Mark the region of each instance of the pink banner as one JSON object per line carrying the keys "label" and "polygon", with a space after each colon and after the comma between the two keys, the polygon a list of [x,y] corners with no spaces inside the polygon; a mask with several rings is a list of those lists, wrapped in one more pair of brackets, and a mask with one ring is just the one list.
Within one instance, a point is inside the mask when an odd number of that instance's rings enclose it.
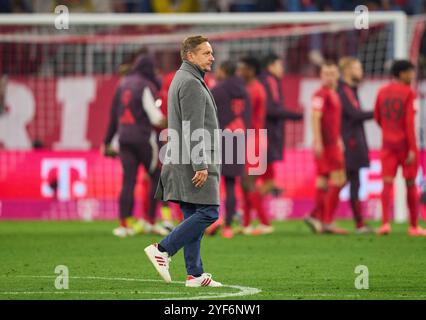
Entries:
{"label": "pink banner", "polygon": [[[115,219],[118,214],[117,198],[121,187],[121,166],[119,160],[103,157],[97,151],[81,152],[49,152],[45,151],[23,152],[12,152],[2,151],[0,155],[0,219],[75,219],[82,220],[105,219]],[[276,164],[276,183],[285,190],[283,196],[278,198],[269,197],[264,203],[273,219],[285,219],[300,218],[310,211],[313,205],[315,178],[315,168],[311,150],[286,151],[286,161]],[[361,170],[361,184],[360,197],[368,217],[374,219],[380,217],[379,196],[382,186],[380,175],[380,165],[377,152],[371,152],[371,168]],[[136,200],[135,215],[142,218],[145,214],[145,205],[143,201],[147,191],[143,170],[141,170],[135,192]],[[337,217],[350,217],[347,202],[349,195],[347,186],[341,193],[342,202],[337,213]],[[241,192],[237,187],[236,193],[239,200]],[[223,189],[222,196],[226,197]]]}

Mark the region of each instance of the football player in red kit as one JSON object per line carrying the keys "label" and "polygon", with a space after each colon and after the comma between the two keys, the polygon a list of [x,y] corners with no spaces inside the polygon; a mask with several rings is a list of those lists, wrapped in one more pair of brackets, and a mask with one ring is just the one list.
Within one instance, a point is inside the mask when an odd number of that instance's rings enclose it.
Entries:
{"label": "football player in red kit", "polygon": [[[240,59],[237,72],[244,80],[249,97],[251,106],[250,115],[250,128],[256,130],[255,141],[251,144],[255,146],[255,153],[267,152],[264,149],[268,141],[262,141],[258,131],[265,128],[266,108],[266,92],[258,77],[261,71],[261,66],[259,60],[254,57],[248,56]],[[256,182],[264,177],[255,176],[246,174],[242,179],[242,183],[244,199],[244,204],[242,224],[243,227],[242,232],[247,235],[252,235],[267,234],[273,232],[267,213],[263,205],[263,201],[264,197],[260,191],[256,189]],[[256,210],[260,224],[255,230],[251,225],[251,212],[252,208]],[[250,167],[248,163],[246,166],[247,172]]]}
{"label": "football player in red kit", "polygon": [[310,216],[304,220],[315,232],[322,233],[345,234],[348,232],[333,225],[333,216],[339,200],[339,194],[346,181],[343,150],[343,143],[341,139],[340,127],[341,119],[341,103],[338,95],[336,91],[338,82],[339,74],[336,63],[328,62],[321,65],[320,77],[323,86],[314,94],[312,104],[314,147],[317,170],[316,191],[316,205]]}
{"label": "football player in red kit", "polygon": [[390,204],[392,196],[393,180],[396,174],[398,166],[402,166],[407,188],[407,201],[409,209],[410,219],[410,226],[407,233],[411,236],[426,236],[426,231],[418,226],[418,198],[417,189],[415,182],[418,166],[418,151],[416,143],[414,117],[415,119],[415,110],[414,103],[416,96],[410,85],[413,80],[415,75],[414,66],[410,61],[404,60],[397,60],[392,64],[391,73],[395,80],[384,86],[379,90],[376,101],[374,113],[374,117],[382,130],[382,145],[381,154],[383,185],[383,189],[381,198],[382,202],[382,225],[377,231],[378,234],[387,234],[391,232],[390,220]]}

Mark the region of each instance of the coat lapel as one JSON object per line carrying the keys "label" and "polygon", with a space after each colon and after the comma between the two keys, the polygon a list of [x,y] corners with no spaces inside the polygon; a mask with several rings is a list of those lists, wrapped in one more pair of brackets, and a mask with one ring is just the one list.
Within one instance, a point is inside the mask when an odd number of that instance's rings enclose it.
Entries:
{"label": "coat lapel", "polygon": [[184,61],[182,64],[180,69],[191,73],[193,75],[199,80],[207,91],[210,97],[216,112],[217,115],[217,107],[214,98],[205,82],[200,73],[197,69],[197,67],[191,63]]}

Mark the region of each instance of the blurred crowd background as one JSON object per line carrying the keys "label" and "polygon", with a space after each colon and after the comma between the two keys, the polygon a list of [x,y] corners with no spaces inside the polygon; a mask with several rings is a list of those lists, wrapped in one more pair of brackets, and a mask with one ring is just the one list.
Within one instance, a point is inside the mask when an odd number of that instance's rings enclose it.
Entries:
{"label": "blurred crowd background", "polygon": [[0,13],[51,13],[57,5],[66,5],[72,12],[101,13],[113,12],[118,13],[147,13],[224,12],[278,12],[282,11],[291,12],[341,11],[352,11],[358,5],[364,5],[368,6],[369,10],[402,10],[409,15],[422,14],[425,10],[425,0],[369,0],[365,1],[359,0],[59,0],[0,0]]}

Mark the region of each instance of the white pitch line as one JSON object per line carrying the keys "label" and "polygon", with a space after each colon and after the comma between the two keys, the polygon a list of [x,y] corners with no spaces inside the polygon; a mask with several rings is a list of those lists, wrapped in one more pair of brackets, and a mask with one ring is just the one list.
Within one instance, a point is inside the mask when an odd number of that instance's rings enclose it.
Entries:
{"label": "white pitch line", "polygon": [[[201,296],[185,297],[178,297],[162,298],[158,300],[189,300],[212,299],[235,297],[237,297],[258,294],[262,290],[255,288],[234,285],[223,285],[223,287],[240,290],[241,291],[232,293],[228,292],[219,293],[209,292],[211,293],[203,292]],[[117,294],[114,292],[99,292],[75,291],[39,292],[21,291],[23,292],[0,292],[3,295],[15,295],[24,294],[28,295],[33,294],[95,294],[103,295],[108,294],[117,295],[126,294],[129,292],[120,292]],[[70,279],[102,280],[111,281],[149,282],[163,282],[162,280],[146,279],[125,278],[119,277],[107,277],[85,276],[70,276]],[[137,294],[165,294],[169,295],[178,294],[183,295],[191,293],[187,292],[156,292],[158,293],[150,292],[138,291]],[[12,276],[18,279],[18,277],[25,278],[56,278],[56,276],[45,276],[23,275]],[[186,282],[178,281],[171,281],[175,284],[183,284]],[[132,290],[131,294],[136,294]]]}
{"label": "white pitch line", "polygon": [[24,291],[4,292],[0,292],[0,295],[17,295],[24,294],[22,295],[39,294],[78,294],[87,295],[91,294],[96,295],[110,295],[133,294],[149,294],[158,295],[162,294],[166,295],[175,294],[188,294],[190,293],[172,292],[152,292],[140,291],[136,292],[132,291],[126,292],[121,291],[116,293],[117,292],[110,291],[112,292],[86,291],[71,291],[67,290],[61,291],[57,290],[59,291],[50,291],[52,292],[44,291]]}

